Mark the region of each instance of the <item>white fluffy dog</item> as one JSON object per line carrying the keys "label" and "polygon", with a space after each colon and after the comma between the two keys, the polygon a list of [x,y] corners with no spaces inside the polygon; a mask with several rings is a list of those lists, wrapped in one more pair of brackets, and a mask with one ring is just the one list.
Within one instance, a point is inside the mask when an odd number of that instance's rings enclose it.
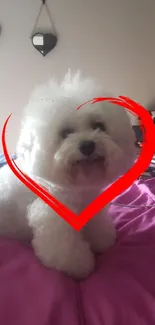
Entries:
{"label": "white fluffy dog", "polygon": [[[52,194],[73,211],[78,214],[107,186],[130,168],[134,162],[135,156],[135,139],[126,110],[116,105],[105,102],[93,104],[88,103],[78,110],[75,109],[83,103],[95,97],[104,96],[102,89],[93,80],[83,79],[77,73],[73,78],[68,74],[61,85],[57,84],[54,80],[47,85],[37,88],[25,110],[19,141],[17,147],[18,158],[17,165],[28,174],[50,182]],[[59,269],[76,278],[85,278],[93,271],[95,264],[94,253],[101,253],[115,243],[116,235],[115,227],[109,216],[107,207],[86,224],[82,231],[77,232],[40,199],[35,197],[14,175],[7,165],[0,170],[0,235],[10,238],[31,240],[35,253],[46,267]]]}

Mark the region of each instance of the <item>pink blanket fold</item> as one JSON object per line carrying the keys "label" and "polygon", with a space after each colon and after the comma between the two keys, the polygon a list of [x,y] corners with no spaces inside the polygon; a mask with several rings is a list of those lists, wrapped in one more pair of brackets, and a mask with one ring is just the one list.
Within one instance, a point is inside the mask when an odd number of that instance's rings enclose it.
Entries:
{"label": "pink blanket fold", "polygon": [[[117,244],[103,255],[97,258],[97,266],[95,271],[87,280],[80,282],[76,282],[61,273],[54,270],[47,270],[39,263],[30,247],[14,241],[0,240],[0,324],[3,325],[140,325],[155,325],[155,207],[150,207],[146,210],[142,207],[137,208],[125,207],[124,208],[112,205],[111,210],[118,232]],[[140,205],[148,205],[155,204],[155,179],[144,182],[135,182],[129,189],[116,200],[117,203]]]}

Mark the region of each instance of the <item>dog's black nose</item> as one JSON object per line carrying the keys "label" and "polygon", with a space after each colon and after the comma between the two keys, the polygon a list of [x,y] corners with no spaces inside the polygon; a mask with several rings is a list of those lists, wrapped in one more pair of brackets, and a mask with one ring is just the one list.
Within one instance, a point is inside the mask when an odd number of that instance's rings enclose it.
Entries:
{"label": "dog's black nose", "polygon": [[86,156],[89,156],[94,152],[95,148],[95,143],[93,141],[89,140],[84,140],[86,141],[81,142],[79,148],[81,153]]}

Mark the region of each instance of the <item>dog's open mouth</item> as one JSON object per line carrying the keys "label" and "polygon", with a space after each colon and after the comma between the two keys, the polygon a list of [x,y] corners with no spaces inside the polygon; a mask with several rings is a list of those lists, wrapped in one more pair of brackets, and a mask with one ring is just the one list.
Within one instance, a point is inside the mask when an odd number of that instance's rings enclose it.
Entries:
{"label": "dog's open mouth", "polygon": [[77,160],[75,163],[76,166],[86,167],[96,165],[102,165],[102,167],[104,166],[105,162],[105,158],[100,156],[95,156],[97,157],[93,157],[89,158],[91,157],[85,159]]}
{"label": "dog's open mouth", "polygon": [[94,177],[93,175],[97,175],[95,177],[101,177],[98,175],[104,175],[102,174],[106,172],[106,164],[105,157],[98,156],[96,157],[91,157],[75,161],[72,165],[70,172],[74,180],[78,177],[82,177],[85,175],[86,178]]}

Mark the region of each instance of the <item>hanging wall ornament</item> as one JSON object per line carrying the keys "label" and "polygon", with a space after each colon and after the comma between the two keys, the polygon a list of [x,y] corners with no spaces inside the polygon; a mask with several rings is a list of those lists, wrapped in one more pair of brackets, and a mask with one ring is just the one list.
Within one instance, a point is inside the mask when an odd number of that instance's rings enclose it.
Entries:
{"label": "hanging wall ornament", "polygon": [[[57,43],[58,39],[56,30],[52,20],[51,14],[49,9],[46,3],[46,0],[42,0],[42,3],[40,7],[39,13],[36,20],[32,33],[31,38],[33,46],[44,56],[46,56],[49,52],[53,50]],[[53,31],[49,33],[36,32],[36,30],[40,16],[44,7],[45,7],[46,11],[50,21],[51,25]]]}

